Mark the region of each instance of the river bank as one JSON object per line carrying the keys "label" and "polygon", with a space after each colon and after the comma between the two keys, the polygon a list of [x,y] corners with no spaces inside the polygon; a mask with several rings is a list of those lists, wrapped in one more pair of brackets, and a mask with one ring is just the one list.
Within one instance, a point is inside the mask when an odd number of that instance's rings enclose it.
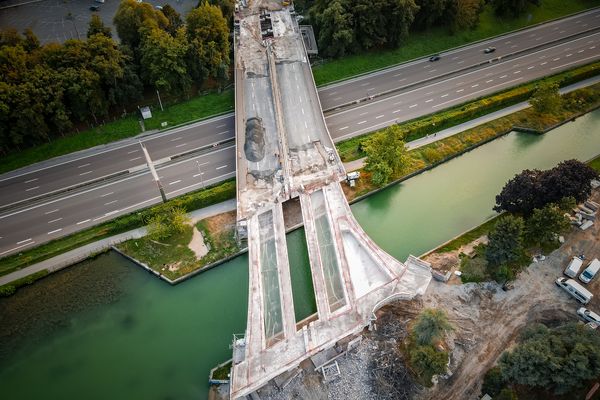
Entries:
{"label": "river bank", "polygon": [[[429,144],[409,151],[409,165],[404,175],[395,178],[389,185],[378,187],[369,181],[370,173],[361,168],[361,178],[354,188],[343,182],[342,186],[347,199],[351,204],[447,162],[463,154],[509,133],[514,130],[534,134],[543,134],[568,122],[600,106],[600,82],[589,87],[580,89],[564,95],[564,106],[553,115],[538,115],[533,109],[528,108],[456,134],[448,138],[440,131],[440,139]],[[164,262],[154,263],[148,254],[165,251],[164,247],[156,249],[156,244],[148,240],[130,240],[117,245],[117,249],[142,267],[151,270],[162,279],[167,273],[167,281],[172,284],[177,283],[195,275],[207,266],[207,262],[201,258],[196,259],[196,267],[186,274],[175,274],[177,281],[170,280]],[[228,252],[221,260],[211,259],[210,269],[234,256],[244,253],[248,249],[240,248],[236,254]],[[178,254],[175,250],[167,264],[179,262]],[[209,242],[213,239],[210,231],[205,231],[205,237]],[[235,234],[233,225],[229,230],[231,236]],[[299,208],[295,213],[300,213]]]}
{"label": "river bank", "polygon": [[[201,279],[191,279],[173,288],[114,253],[110,252],[54,274],[20,290],[11,297],[0,299],[0,377],[4,392],[12,399],[50,398],[73,399],[84,397],[93,400],[142,398],[151,400],[178,399],[207,399],[209,370],[232,356],[229,347],[233,334],[245,331],[248,294],[247,255],[242,255],[204,274]],[[495,215],[491,209],[495,196],[510,177],[526,168],[548,169],[567,158],[589,159],[600,149],[600,111],[595,111],[544,135],[512,133],[447,162],[444,167],[430,170],[352,205],[353,214],[367,234],[383,249],[396,259],[404,259],[410,254],[422,254]],[[296,319],[300,321],[315,312],[305,239],[302,228],[287,235]]]}

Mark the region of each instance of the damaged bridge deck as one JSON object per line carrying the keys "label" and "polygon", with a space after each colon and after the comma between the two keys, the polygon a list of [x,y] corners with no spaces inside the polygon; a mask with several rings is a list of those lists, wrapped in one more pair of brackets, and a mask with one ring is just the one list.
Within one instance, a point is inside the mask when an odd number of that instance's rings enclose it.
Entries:
{"label": "damaged bridge deck", "polygon": [[[399,262],[379,248],[364,232],[353,217],[339,182],[345,178],[344,169],[326,127],[303,41],[292,9],[271,6],[271,10],[261,9],[259,0],[239,13],[239,28],[235,36],[235,49],[238,235],[249,242],[249,296],[246,338],[234,340],[234,359],[231,378],[231,398],[238,398],[249,395],[280,374],[295,367],[303,360],[334,345],[346,336],[359,332],[374,319],[374,311],[392,299],[409,299],[424,292],[431,278],[429,265],[411,256],[406,263]],[[295,318],[282,208],[283,202],[298,196],[300,200],[318,316],[299,326]]]}

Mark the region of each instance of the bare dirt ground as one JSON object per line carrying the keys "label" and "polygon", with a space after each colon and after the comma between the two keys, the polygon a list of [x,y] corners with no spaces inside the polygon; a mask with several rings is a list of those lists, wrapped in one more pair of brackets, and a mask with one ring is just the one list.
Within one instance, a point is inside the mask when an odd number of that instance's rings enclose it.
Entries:
{"label": "bare dirt ground", "polygon": [[201,232],[194,226],[193,229],[193,235],[191,240],[189,244],[188,243],[188,248],[193,251],[197,259],[201,259],[203,257],[208,253],[209,249],[205,243],[204,238]]}
{"label": "bare dirt ground", "polygon": [[[337,360],[342,375],[331,382],[324,382],[320,374],[307,368],[283,390],[273,389],[267,394],[261,394],[261,398],[273,400],[286,399],[382,399],[455,400],[478,399],[483,377],[486,371],[494,365],[502,352],[511,347],[523,328],[529,323],[540,322],[552,326],[579,319],[575,311],[581,305],[554,284],[555,279],[560,276],[572,255],[585,254],[587,259],[600,258],[600,221],[593,227],[584,232],[575,228],[565,237],[566,241],[560,248],[549,254],[543,262],[533,263],[514,280],[514,289],[506,292],[496,283],[473,284],[448,284],[432,281],[425,295],[413,302],[398,302],[387,306],[378,312],[377,332],[365,332],[364,339],[358,349]],[[446,311],[455,328],[446,341],[451,353],[450,366],[451,376],[439,379],[437,384],[429,389],[416,385],[406,370],[402,354],[397,350],[406,336],[406,327],[421,310],[429,307],[438,308]],[[596,278],[588,287],[596,296],[587,307],[597,312],[600,310],[600,279]],[[596,201],[600,201],[600,191],[596,191],[592,197]]]}

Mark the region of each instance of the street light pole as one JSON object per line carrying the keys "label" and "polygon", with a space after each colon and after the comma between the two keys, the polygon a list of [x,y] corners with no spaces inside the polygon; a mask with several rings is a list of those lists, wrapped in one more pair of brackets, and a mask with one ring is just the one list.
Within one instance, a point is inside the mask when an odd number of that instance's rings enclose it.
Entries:
{"label": "street light pole", "polygon": [[152,175],[155,182],[160,192],[163,202],[167,202],[167,199],[163,188],[155,169],[152,161],[147,150],[144,145],[140,142],[139,142],[146,159],[147,163]]}
{"label": "street light pole", "polygon": [[156,91],[159,103],[161,110],[162,111],[164,111],[162,103],[158,89]]}
{"label": "street light pole", "polygon": [[201,182],[201,186],[202,190],[204,188],[203,173],[201,170],[199,161],[197,160],[196,159],[196,164],[198,169]]}

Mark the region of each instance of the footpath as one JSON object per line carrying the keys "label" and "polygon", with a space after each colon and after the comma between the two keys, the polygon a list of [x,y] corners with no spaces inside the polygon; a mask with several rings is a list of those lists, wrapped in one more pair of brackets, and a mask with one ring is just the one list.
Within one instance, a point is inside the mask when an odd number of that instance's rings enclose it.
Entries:
{"label": "footpath", "polygon": [[[146,234],[146,228],[143,227],[97,241],[27,267],[0,277],[0,286],[7,284],[42,270],[53,272],[84,260],[93,255],[103,252],[112,246],[130,239],[140,238]],[[530,106],[528,102],[522,102],[517,104],[441,131],[407,143],[407,148],[411,150],[457,134],[464,131],[524,109]],[[233,199],[188,213],[194,223],[202,219],[236,209],[236,200]],[[600,75],[560,89],[562,94],[595,84],[600,82]],[[347,172],[363,168],[366,157],[343,164]]]}
{"label": "footpath", "polygon": [[[0,286],[4,285],[45,269],[51,273],[77,263],[102,252],[119,243],[132,239],[136,239],[145,236],[147,231],[145,227],[143,227],[97,241],[40,262],[11,273],[0,277]],[[212,205],[208,207],[193,211],[188,214],[193,223],[206,218],[236,209],[236,200],[232,199],[224,202]]]}
{"label": "footpath", "polygon": [[[530,107],[528,100],[511,106],[485,115],[447,129],[426,136],[407,143],[406,146],[408,150],[412,150],[446,138],[483,124],[503,117]],[[600,82],[600,76],[596,76],[559,89],[561,94],[568,93]],[[343,164],[347,172],[364,168],[366,157]]]}

